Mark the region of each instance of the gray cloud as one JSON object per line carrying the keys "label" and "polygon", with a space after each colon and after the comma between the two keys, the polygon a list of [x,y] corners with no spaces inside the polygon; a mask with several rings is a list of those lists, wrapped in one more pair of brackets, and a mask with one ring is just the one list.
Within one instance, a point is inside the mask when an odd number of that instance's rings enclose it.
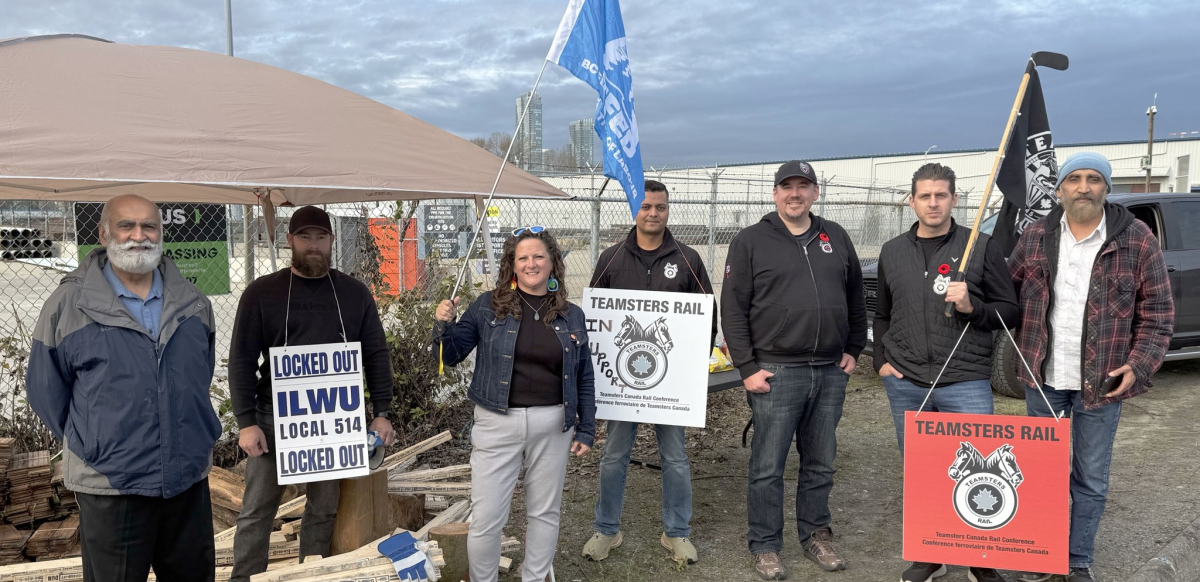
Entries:
{"label": "gray cloud", "polygon": [[[1200,21],[1200,7],[1183,0],[1161,2],[988,0],[973,3],[854,0],[832,3],[693,0],[686,3],[643,0],[624,5],[645,163],[671,166],[922,150],[935,143],[942,149],[993,147],[1013,99],[1027,55],[1036,50],[1056,50],[1072,57],[1070,71],[1042,73],[1052,125],[1059,143],[1144,138],[1146,106],[1154,92],[1159,92],[1158,133],[1200,129],[1200,79],[1185,38],[1170,40],[1178,23]],[[525,2],[360,0],[355,2],[234,0],[236,55],[308,75],[373,98],[467,138],[512,130],[515,97],[531,87],[566,4],[562,0]],[[5,2],[0,38],[75,31],[126,43],[176,45],[224,53],[224,3],[219,0],[135,0],[119,3],[66,0],[40,3]],[[567,123],[592,114],[596,95],[584,84],[552,64],[543,77],[544,145],[555,148],[567,142]]]}

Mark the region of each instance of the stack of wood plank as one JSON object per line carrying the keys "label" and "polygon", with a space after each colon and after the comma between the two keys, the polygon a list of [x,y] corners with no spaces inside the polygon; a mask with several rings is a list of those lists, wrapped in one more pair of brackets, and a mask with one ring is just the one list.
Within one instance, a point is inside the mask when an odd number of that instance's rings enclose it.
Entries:
{"label": "stack of wood plank", "polygon": [[53,490],[52,504],[56,511],[56,518],[65,518],[72,515],[78,514],[79,510],[77,500],[74,492],[69,490],[65,485],[63,470],[64,463],[59,462],[54,464],[53,475],[51,482]]}
{"label": "stack of wood plank", "polygon": [[245,485],[244,478],[230,471],[213,466],[208,477],[214,522],[221,530],[234,525],[241,510]]}
{"label": "stack of wood plank", "polygon": [[44,450],[14,455],[8,473],[10,502],[5,512],[10,523],[22,525],[53,517],[55,513],[50,501],[53,494],[51,482],[53,475],[49,452]]}
{"label": "stack of wood plank", "polygon": [[4,565],[20,563],[25,561],[25,557],[24,552],[26,541],[30,536],[32,532],[17,530],[13,525],[0,525],[0,565]]}
{"label": "stack of wood plank", "polygon": [[[300,564],[298,535],[306,497],[300,496],[281,505],[276,515],[277,523],[284,526],[272,533],[269,552],[271,561],[267,571],[254,577],[254,582],[330,582],[346,580],[367,581],[396,581],[397,577],[390,561],[378,553],[377,546],[389,534],[348,552],[317,561],[310,557]],[[451,433],[445,432],[390,456],[384,462],[379,487],[371,486],[373,497],[382,489],[387,495],[414,496],[418,507],[429,507],[421,496],[435,491],[440,512],[412,535],[427,542],[431,528],[469,521],[470,468],[466,465],[417,471],[410,470],[419,455],[451,440]],[[46,524],[38,530],[36,540],[29,537],[31,533],[8,526],[9,530],[0,529],[0,564],[23,561],[26,553],[43,561],[59,555],[78,556],[78,518],[74,517],[64,522]],[[43,492],[49,499],[50,470],[48,454],[43,451],[13,459],[13,487],[24,510]],[[74,579],[82,574],[82,563],[78,557],[0,566],[0,580],[18,579],[22,582],[49,582],[53,580]],[[223,511],[232,519],[240,512],[245,480],[231,472],[214,467],[209,479],[214,516]],[[236,525],[216,533],[217,581],[223,582],[229,579],[233,540],[236,529]],[[442,551],[435,543],[431,552],[436,567],[445,564]],[[506,554],[521,545],[514,540],[505,540],[503,550]],[[63,539],[73,529],[74,540]]]}
{"label": "stack of wood plank", "polygon": [[3,510],[8,489],[7,480],[7,471],[13,454],[15,439],[11,438],[0,438],[0,510]]}
{"label": "stack of wood plank", "polygon": [[63,521],[53,521],[42,524],[27,541],[25,547],[25,552],[28,556],[43,559],[57,559],[70,554],[77,544],[79,537],[79,515],[74,515]]}

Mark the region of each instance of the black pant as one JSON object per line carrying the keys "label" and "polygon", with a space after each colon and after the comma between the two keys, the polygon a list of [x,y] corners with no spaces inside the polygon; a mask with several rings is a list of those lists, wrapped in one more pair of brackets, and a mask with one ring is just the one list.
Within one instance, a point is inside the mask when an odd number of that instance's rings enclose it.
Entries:
{"label": "black pant", "polygon": [[[278,485],[274,416],[271,407],[260,405],[257,414],[257,421],[268,441],[269,453],[247,459],[245,475],[246,486],[234,541],[234,561],[230,582],[247,582],[251,576],[267,571],[270,536],[285,486]],[[310,482],[306,484],[306,500],[300,535],[300,557],[317,555],[329,557],[340,498],[340,480]]]}
{"label": "black pant", "polygon": [[158,580],[166,582],[213,582],[215,575],[215,554],[210,493],[207,479],[203,479],[175,497],[167,498],[132,495],[108,495],[76,494],[80,511],[80,534],[84,582],[145,582],[152,565]]}

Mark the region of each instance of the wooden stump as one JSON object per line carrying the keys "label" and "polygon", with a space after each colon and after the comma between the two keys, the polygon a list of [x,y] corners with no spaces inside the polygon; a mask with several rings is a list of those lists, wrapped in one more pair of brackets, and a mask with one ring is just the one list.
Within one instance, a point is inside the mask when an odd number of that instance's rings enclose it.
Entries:
{"label": "wooden stump", "polygon": [[436,541],[443,554],[445,565],[441,570],[441,578],[447,582],[469,581],[469,563],[467,549],[467,536],[469,529],[469,523],[454,523],[433,527],[429,533],[429,541]]}
{"label": "wooden stump", "polygon": [[343,479],[340,483],[340,498],[331,545],[331,555],[336,555],[355,550],[382,536],[389,534],[396,528],[388,492],[387,471],[378,470],[367,476],[354,479]]}
{"label": "wooden stump", "polygon": [[425,523],[424,517],[426,500],[424,495],[407,495],[389,494],[390,506],[393,516],[393,522],[395,526],[414,532],[419,530]]}

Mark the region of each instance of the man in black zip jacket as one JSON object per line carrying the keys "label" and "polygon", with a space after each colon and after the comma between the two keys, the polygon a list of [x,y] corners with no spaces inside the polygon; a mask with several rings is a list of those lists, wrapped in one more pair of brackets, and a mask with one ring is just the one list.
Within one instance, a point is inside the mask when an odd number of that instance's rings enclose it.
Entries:
{"label": "man in black zip jacket", "polygon": [[777,170],[773,195],[778,210],[738,233],[729,247],[721,303],[724,333],[733,361],[744,381],[754,426],[748,481],[748,545],[762,579],[783,579],[787,573],[779,557],[783,532],[783,474],[789,448],[795,436],[800,462],[796,499],[797,528],[804,555],[828,572],[845,568],[845,561],[833,550],[828,501],[833,482],[837,424],[840,420],[847,381],[864,346],[867,328],[861,268],[848,233],[839,225],[808,212],[820,195],[815,173],[808,163],[790,160]]}
{"label": "man in black zip jacket", "polygon": [[[992,331],[1002,329],[1000,317],[1012,327],[1018,316],[1016,293],[1000,246],[986,234],[979,234],[967,265],[965,281],[955,281],[971,231],[956,224],[950,215],[957,202],[954,170],[940,164],[927,163],[914,172],[909,203],[918,219],[909,231],[886,242],[881,250],[878,266],[878,299],[872,332],[877,344],[874,353],[874,367],[882,378],[890,403],[898,442],[903,455],[905,412],[923,410],[948,413],[993,414],[993,400],[991,392]],[[925,582],[946,573],[945,565],[915,562],[902,575],[902,582]],[[992,568],[970,568],[969,577],[975,582],[1003,582],[1003,578]],[[947,303],[954,305],[951,318],[944,315]]]}
{"label": "man in black zip jacket", "polygon": [[[627,239],[607,249],[600,255],[590,287],[653,291],[712,294],[712,286],[701,258],[695,250],[676,241],[667,227],[669,212],[668,191],[662,183],[649,179],[645,183],[645,196]],[[594,534],[582,550],[583,556],[597,561],[605,559],[624,540],[619,528],[628,466],[639,423],[608,420],[607,438],[600,466],[600,487],[595,509]],[[659,544],[672,551],[675,561],[696,562],[698,558],[695,546],[689,541],[692,496],[690,466],[685,450],[685,428],[681,426],[655,425],[663,479],[662,517],[664,528]],[[713,305],[713,336],[717,329],[717,313]]]}

